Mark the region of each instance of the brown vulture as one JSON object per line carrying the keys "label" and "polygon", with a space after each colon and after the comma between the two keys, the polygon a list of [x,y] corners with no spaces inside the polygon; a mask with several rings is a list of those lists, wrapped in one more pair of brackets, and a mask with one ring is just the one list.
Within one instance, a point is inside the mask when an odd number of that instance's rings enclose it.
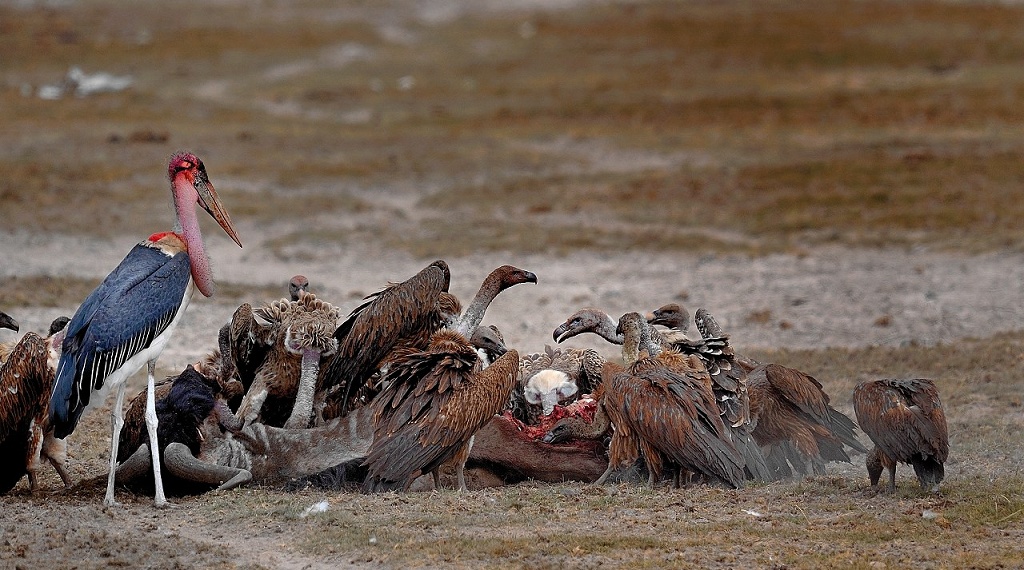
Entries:
{"label": "brown vulture", "polygon": [[853,399],[856,416],[862,428],[875,445],[866,462],[871,484],[877,487],[883,467],[889,470],[889,493],[895,492],[895,475],[897,462],[907,463],[912,465],[922,488],[937,492],[939,484],[944,479],[944,463],[948,457],[949,450],[947,426],[942,405],[934,382],[927,379],[884,379],[860,383],[854,390]]}
{"label": "brown vulture", "polygon": [[456,472],[460,490],[466,489],[463,467],[474,435],[506,406],[515,381],[519,359],[517,351],[509,350],[484,370],[480,367],[475,349],[459,331],[443,330],[434,334],[426,350],[410,351],[397,360],[383,378],[388,387],[373,401],[375,417],[375,436],[365,463],[369,469],[363,488],[368,492],[394,490],[405,491],[417,477],[431,472],[438,483],[437,470],[442,464],[459,456]]}
{"label": "brown vulture", "polygon": [[459,490],[465,490],[464,466],[471,448],[473,435],[508,404],[520,363],[518,352],[510,349],[485,369],[470,339],[478,327],[489,305],[500,292],[516,284],[537,282],[536,274],[504,264],[487,275],[473,299],[451,329],[443,329],[433,334],[425,351],[412,348],[398,351],[380,380],[384,389],[374,401],[375,437],[366,461],[369,471],[363,487],[365,491],[406,490],[416,477],[430,472],[438,485],[438,468],[450,459],[455,461]]}
{"label": "brown vulture", "polygon": [[332,305],[317,298],[314,294],[302,292],[298,301],[281,300],[266,304],[252,312],[251,335],[265,347],[266,353],[260,365],[255,369],[253,379],[237,411],[238,416],[247,424],[256,421],[277,427],[302,428],[308,427],[312,418],[315,391],[321,361],[333,354],[337,347],[337,341],[333,336],[338,320],[338,310]]}
{"label": "brown vulture", "polygon": [[[779,479],[792,475],[794,470],[802,474],[824,474],[824,463],[828,461],[851,461],[844,448],[844,444],[859,452],[867,452],[856,436],[856,424],[848,417],[829,405],[830,399],[816,379],[800,371],[777,364],[764,364],[739,355],[732,355],[738,369],[746,372],[746,383],[753,429],[752,434],[756,443],[764,449],[766,462],[773,479]],[[684,309],[675,304],[668,304],[654,311],[650,322],[681,330],[681,321],[687,318]],[[705,308],[699,308],[694,318],[697,329],[705,339],[728,338],[712,315]]]}
{"label": "brown vulture", "polygon": [[[681,330],[661,330],[649,328],[651,342],[661,348],[674,350],[686,355],[693,355],[699,358],[710,375],[718,408],[727,427],[727,435],[744,459],[744,467],[748,478],[765,481],[773,478],[761,450],[750,433],[753,427],[750,421],[749,397],[747,391],[745,370],[737,364],[733,350],[727,335],[718,335],[698,340],[692,340],[685,337]],[[623,338],[616,322],[604,312],[594,308],[585,308],[573,314],[553,331],[553,337],[556,342],[561,342],[573,336],[587,332],[594,333],[615,344],[622,344]],[[660,319],[652,315],[653,324],[660,324]]]}
{"label": "brown vulture", "polygon": [[[605,370],[602,404],[615,431],[612,437],[609,468],[599,481],[603,483],[608,475],[636,450],[644,458],[652,486],[666,464],[676,469],[675,485],[679,484],[679,471],[696,473],[734,488],[742,487],[744,476],[744,460],[731,441],[716,402],[711,379],[701,360],[694,355],[684,355],[674,350],[665,350],[650,340],[648,324],[639,313],[627,313],[620,319],[617,327],[623,338],[623,357],[626,367],[618,371],[613,365]],[[648,354],[640,353],[642,347]]]}
{"label": "brown vulture", "polygon": [[61,316],[52,323],[47,337],[43,338],[32,332],[27,333],[16,343],[0,345],[0,461],[0,494],[8,493],[27,473],[31,492],[39,491],[38,471],[44,457],[60,475],[65,488],[71,488],[72,481],[67,469],[67,449],[64,440],[55,438],[49,426],[48,406],[55,378],[56,366],[64,336],[63,329],[70,320]]}
{"label": "brown vulture", "polygon": [[457,317],[461,308],[456,298],[448,293],[450,282],[450,269],[442,259],[432,263],[402,283],[392,283],[382,290],[367,297],[333,333],[338,345],[337,353],[326,364],[317,385],[316,393],[326,395],[322,415],[324,420],[342,416],[371,400],[380,388],[370,385],[371,378],[377,373],[386,357],[397,348],[426,348],[430,335]]}

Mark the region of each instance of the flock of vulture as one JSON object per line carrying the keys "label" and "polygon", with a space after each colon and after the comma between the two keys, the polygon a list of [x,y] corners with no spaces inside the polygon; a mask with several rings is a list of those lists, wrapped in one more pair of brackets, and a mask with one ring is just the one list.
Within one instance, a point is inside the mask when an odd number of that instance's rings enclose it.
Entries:
{"label": "flock of vulture", "polygon": [[[0,348],[0,493],[8,492],[27,474],[31,491],[39,490],[38,473],[45,458],[70,488],[65,441],[86,409],[105,402],[108,392],[116,389],[106,503],[113,506],[115,484],[151,488],[157,505],[166,504],[164,485],[173,493],[193,493],[250,483],[276,484],[338,476],[368,492],[407,491],[420,476],[430,476],[438,489],[441,471],[454,472],[457,488],[466,490],[466,465],[484,468],[506,483],[521,480],[645,481],[651,487],[668,477],[673,485],[708,484],[739,488],[747,481],[769,481],[822,472],[827,461],[851,461],[850,452],[864,453],[872,486],[888,468],[890,493],[895,489],[896,463],[912,464],[921,486],[937,492],[948,453],[946,422],[934,382],[922,379],[861,382],[852,395],[858,423],[834,408],[819,381],[801,371],[737,354],[729,337],[704,308],[691,315],[677,303],[646,313],[628,312],[617,319],[595,308],[580,309],[552,331],[555,344],[588,332],[621,347],[621,359],[605,360],[596,350],[561,347],[527,355],[506,346],[498,327],[482,325],[488,307],[505,288],[539,280],[534,273],[504,264],[490,273],[467,306],[449,292],[451,274],[445,261],[435,261],[405,281],[389,283],[342,319],[338,308],[313,294],[304,276],[292,278],[287,299],[239,307],[218,333],[218,344],[200,361],[158,385],[153,378],[156,360],[183,313],[195,288],[208,297],[215,290],[196,221],[197,206],[208,211],[235,242],[242,245],[197,156],[182,152],[172,157],[168,170],[177,216],[175,231],[158,233],[137,245],[70,318],[56,319],[45,337],[31,332]],[[148,386],[123,409],[125,379],[148,364]],[[875,445],[870,451],[857,439],[857,423]],[[0,312],[0,327],[19,330],[16,320]]]}

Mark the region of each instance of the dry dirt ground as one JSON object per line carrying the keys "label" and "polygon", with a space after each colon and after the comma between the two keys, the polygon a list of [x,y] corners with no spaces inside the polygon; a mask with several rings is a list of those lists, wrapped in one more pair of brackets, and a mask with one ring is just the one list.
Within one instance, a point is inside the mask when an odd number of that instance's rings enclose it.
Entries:
{"label": "dry dirt ground", "polygon": [[[170,509],[156,510],[148,497],[119,493],[123,508],[101,508],[109,432],[108,407],[89,414],[69,440],[74,489],[57,494],[58,478],[47,470],[43,494],[29,495],[25,482],[0,500],[0,567],[129,568],[615,567],[788,568],[1017,567],[1024,565],[1024,333],[1024,236],[1022,232],[1024,8],[984,3],[880,2],[466,2],[433,0],[426,2],[181,3],[0,2],[0,215],[0,307],[36,332],[74,308],[140,238],[165,227],[170,217],[163,173],[166,158],[180,146],[200,153],[244,243],[240,251],[212,223],[202,222],[220,290],[213,299],[195,297],[183,324],[159,361],[161,373],[173,373],[214,347],[216,331],[241,301],[262,302],[283,295],[288,277],[303,272],[316,292],[346,311],[388,281],[403,280],[438,257],[451,264],[454,293],[467,300],[489,270],[505,262],[536,272],[540,282],[505,291],[486,316],[520,352],[542,351],[556,325],[579,307],[596,306],[614,315],[676,301],[711,309],[741,351],[802,369],[819,378],[839,409],[851,415],[850,394],[856,382],[886,376],[935,377],[947,405],[952,449],[941,496],[923,495],[903,466],[895,496],[877,495],[868,485],[860,456],[807,480],[751,485],[739,491],[527,483],[501,488],[366,496],[354,493],[256,488],[176,499]],[[72,64],[134,78],[126,91],[44,100],[38,89],[58,83]],[[577,337],[572,346],[593,346],[612,359],[617,351],[596,339]],[[327,511],[306,513],[323,500]]]}

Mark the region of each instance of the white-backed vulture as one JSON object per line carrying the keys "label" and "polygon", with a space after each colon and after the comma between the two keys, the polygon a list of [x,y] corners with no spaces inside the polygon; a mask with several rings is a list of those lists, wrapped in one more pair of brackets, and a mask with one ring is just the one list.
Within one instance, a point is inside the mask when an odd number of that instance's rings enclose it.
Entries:
{"label": "white-backed vulture", "polygon": [[[780,479],[794,474],[823,474],[825,461],[851,461],[844,444],[859,452],[867,451],[857,438],[856,425],[850,418],[830,405],[830,398],[816,379],[798,370],[773,363],[765,364],[736,354],[736,360],[742,369],[747,370],[747,385],[754,427],[752,434],[758,445],[765,449],[766,461],[774,477]],[[702,336],[709,338],[727,337],[711,314],[702,307],[695,313],[695,323]],[[666,323],[673,320],[673,310],[663,307],[660,311]]]}
{"label": "white-backed vulture", "polygon": [[[627,313],[620,319],[618,328],[623,337],[623,360],[627,364],[625,368],[606,367],[602,403],[614,430],[611,444],[609,469],[598,482],[603,483],[611,472],[636,451],[644,458],[650,476],[649,485],[653,485],[665,464],[677,469],[700,474],[734,488],[742,487],[744,476],[744,460],[730,440],[716,403],[710,376],[699,358],[660,348],[643,337],[648,328],[647,323],[639,313]],[[652,356],[640,353],[641,344],[660,354]],[[679,470],[674,483],[679,484]]]}
{"label": "white-backed vulture", "polygon": [[856,416],[862,428],[875,445],[866,462],[871,484],[876,487],[884,467],[889,471],[889,493],[895,492],[896,463],[907,463],[912,465],[922,488],[937,492],[944,475],[944,465],[949,453],[948,432],[942,404],[934,382],[927,379],[883,379],[860,383],[854,390],[853,399]]}
{"label": "white-backed vulture", "polygon": [[298,301],[282,300],[265,305],[254,311],[252,328],[256,339],[267,347],[267,354],[258,368],[236,414],[247,424],[260,420],[263,424],[293,428],[307,428],[312,417],[314,397],[321,359],[329,357],[337,350],[337,340],[332,336],[337,326],[338,310],[330,304],[319,299],[315,295],[302,292]]}
{"label": "white-backed vulture", "polygon": [[560,348],[553,349],[549,346],[545,346],[545,352],[526,355],[521,358],[518,380],[510,404],[513,415],[527,425],[537,424],[540,416],[551,414],[556,405],[568,403],[585,394],[592,394],[601,381],[601,372],[605,361],[596,350],[590,349]]}
{"label": "white-backed vulture", "polygon": [[[749,422],[749,405],[746,393],[744,371],[735,365],[734,352],[727,336],[716,336],[693,340],[686,337],[682,330],[665,330],[650,329],[651,341],[665,349],[672,348],[684,354],[693,354],[700,357],[713,380],[719,405],[726,420],[733,426],[740,426]],[[553,338],[558,343],[582,333],[594,333],[614,344],[623,344],[622,334],[617,332],[618,323],[603,311],[592,308],[585,308],[574,313],[553,331]],[[650,324],[661,324],[656,317]]]}
{"label": "white-backed vulture", "polygon": [[431,334],[456,318],[461,311],[458,300],[448,293],[450,282],[450,269],[443,260],[437,260],[404,282],[390,284],[379,292],[369,295],[362,304],[354,309],[333,334],[338,343],[338,350],[325,366],[317,385],[316,394],[325,394],[322,415],[324,420],[342,416],[369,401],[380,390],[370,385],[370,380],[380,369],[382,361],[397,348],[426,348]]}
{"label": "white-backed vulture", "polygon": [[[404,491],[420,475],[433,473],[437,482],[436,470],[444,463],[463,453],[467,458],[472,436],[506,405],[515,381],[519,358],[515,350],[508,351],[485,369],[480,368],[475,350],[458,331],[443,330],[434,334],[426,351],[410,351],[394,364],[383,379],[389,385],[373,402],[375,417],[375,436],[365,463],[369,469],[363,488],[368,492],[395,490]],[[462,464],[457,469],[459,489],[466,490]]]}
{"label": "white-backed vulture", "polygon": [[65,441],[55,438],[49,426],[48,406],[55,378],[56,366],[63,340],[63,330],[68,322],[67,317],[60,317],[51,324],[49,334],[45,339],[32,332],[27,333],[17,342],[0,346],[0,495],[10,491],[24,475],[28,474],[30,491],[39,491],[38,474],[43,459],[47,460],[59,474],[65,487],[70,489],[72,481],[67,469],[67,450]]}
{"label": "white-backed vulture", "polygon": [[[243,392],[248,390],[255,377],[255,371],[262,364],[268,350],[268,344],[259,341],[251,304],[244,303],[237,308],[229,322],[221,329],[220,338],[229,340],[227,346],[222,339],[220,344],[222,353],[231,354],[233,358],[223,361],[233,367],[232,373],[237,375],[243,387]],[[302,293],[311,293],[308,280],[305,276],[297,274],[290,279],[288,285],[289,300],[298,301]],[[229,402],[232,410],[236,410],[240,402],[240,398]],[[231,374],[227,374],[221,379],[221,384],[231,379]]]}
{"label": "white-backed vulture", "polygon": [[[761,450],[750,433],[753,427],[750,421],[749,397],[746,384],[746,374],[742,367],[738,366],[728,336],[722,335],[696,340],[689,339],[679,330],[658,330],[648,326],[651,343],[661,348],[675,350],[685,355],[693,355],[699,358],[710,375],[718,407],[728,430],[728,436],[743,457],[748,478],[765,481],[773,478]],[[593,308],[585,308],[574,313],[553,331],[555,341],[560,342],[582,333],[594,333],[614,344],[622,344],[623,336],[617,329],[618,324],[604,312]]]}

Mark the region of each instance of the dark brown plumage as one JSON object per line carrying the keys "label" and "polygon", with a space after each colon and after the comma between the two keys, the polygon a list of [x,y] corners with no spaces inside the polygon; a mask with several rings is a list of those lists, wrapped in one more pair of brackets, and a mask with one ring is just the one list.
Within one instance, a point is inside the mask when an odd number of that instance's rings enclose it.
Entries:
{"label": "dark brown plumage", "polygon": [[456,298],[447,294],[450,283],[450,272],[447,264],[439,259],[404,282],[391,284],[384,289],[367,297],[364,303],[354,309],[333,334],[339,344],[337,352],[325,366],[317,385],[317,393],[327,394],[323,416],[325,420],[344,415],[350,410],[365,403],[356,401],[357,394],[368,402],[378,391],[367,383],[379,369],[383,360],[397,348],[423,349],[428,345],[430,335],[455,318],[461,309]]}
{"label": "dark brown plumage", "polygon": [[[856,424],[843,413],[830,406],[830,398],[816,379],[798,370],[772,363],[762,364],[752,359],[736,355],[737,368],[747,372],[746,382],[749,396],[750,414],[754,421],[753,438],[765,449],[767,466],[775,480],[792,475],[794,471],[800,474],[824,474],[824,463],[830,461],[851,461],[843,446],[848,446],[859,452],[867,452],[856,436]],[[704,338],[728,338],[717,322],[706,309],[700,308],[695,315],[695,324]]]}
{"label": "dark brown plumage", "polygon": [[[66,488],[70,488],[72,482],[66,467],[66,445],[63,440],[55,439],[49,425],[48,405],[55,377],[55,365],[63,339],[62,326],[45,339],[32,332],[26,333],[15,345],[0,347],[0,437],[0,495],[10,491],[24,475],[28,474],[30,489],[34,492],[38,490],[38,470],[44,457],[56,469]],[[50,329],[67,323],[66,317],[54,321]]]}
{"label": "dark brown plumage", "polygon": [[947,426],[941,401],[935,383],[929,379],[881,380],[862,382],[855,388],[853,396],[855,413],[862,428],[876,446],[867,457],[867,466],[872,486],[878,485],[883,467],[889,470],[889,492],[895,492],[896,463],[908,463],[913,466],[921,487],[938,493],[938,486],[944,477],[944,463],[948,457],[949,450]]}
{"label": "dark brown plumage", "polygon": [[[219,379],[205,376],[190,365],[177,376],[165,379],[155,390],[156,411],[159,419],[157,429],[162,467],[165,474],[163,482],[169,495],[177,495],[201,493],[226,483],[231,486],[247,481],[251,476],[242,470],[210,465],[203,469],[194,468],[203,464],[195,459],[200,453],[207,422],[222,429],[238,430],[241,424],[230,411],[221,393]],[[151,468],[147,466],[151,460],[148,445],[150,441],[145,420],[146,392],[143,391],[130,401],[119,443],[118,461],[123,467],[126,461],[143,458],[147,465],[143,471],[148,477],[148,485],[152,486]],[[185,446],[179,453],[171,444]],[[179,456],[188,459],[184,464],[192,468],[184,468]],[[145,444],[145,452],[135,453]]]}
{"label": "dark brown plumage", "polygon": [[[433,473],[444,463],[460,455],[468,456],[468,446],[473,435],[504,407],[514,384],[520,355],[514,350],[509,350],[486,369],[480,370],[475,349],[462,334],[448,329],[434,333],[427,350],[409,351],[393,365],[384,378],[388,386],[373,402],[375,417],[375,436],[365,463],[369,467],[363,490],[369,491],[406,490],[415,478],[426,473]],[[457,470],[460,489],[466,489],[461,466]]]}
{"label": "dark brown plumage", "polygon": [[735,488],[742,486],[744,461],[730,440],[716,404],[711,378],[697,356],[662,350],[656,357],[640,354],[640,344],[649,345],[640,338],[648,325],[638,313],[628,313],[619,320],[619,329],[623,336],[623,358],[628,366],[617,372],[614,367],[607,367],[602,405],[616,431],[611,443],[609,472],[636,448],[647,464],[651,485],[656,480],[665,464],[683,470],[700,474]]}
{"label": "dark brown plumage", "polygon": [[824,461],[851,461],[844,448],[844,444],[859,452],[867,451],[856,437],[856,424],[847,416],[830,405],[830,399],[816,379],[795,369],[772,363],[759,366],[748,373],[748,388],[750,396],[751,415],[757,423],[753,435],[758,444],[767,449],[769,467],[779,478],[791,475],[790,466],[801,474],[824,474]]}
{"label": "dark brown plumage", "polygon": [[[718,334],[695,340],[688,339],[683,333],[681,328],[667,331],[649,328],[650,341],[659,348],[675,350],[685,355],[693,355],[698,357],[710,375],[717,405],[727,428],[729,438],[744,458],[745,469],[749,478],[769,481],[772,477],[762,452],[751,435],[753,427],[750,421],[749,396],[747,391],[745,370],[737,364],[728,335]],[[612,343],[622,344],[623,338],[615,322],[605,312],[589,307],[576,312],[554,330],[553,336],[557,343],[584,332],[597,334]],[[675,304],[664,306],[651,316],[651,324],[658,324],[681,327],[685,310]]]}
{"label": "dark brown plumage", "polygon": [[[440,260],[407,282],[380,292],[372,302],[372,308],[366,304],[354,311],[352,316],[339,329],[341,346],[337,356],[326,371],[324,385],[330,387],[336,378],[354,378],[357,387],[336,391],[343,396],[329,396],[325,420],[335,416],[339,401],[346,402],[349,409],[371,400],[386,384],[382,379],[387,369],[407,350],[424,350],[430,341],[430,335],[444,326],[450,326],[468,339],[480,323],[487,309],[496,296],[506,289],[517,284],[538,282],[535,273],[508,265],[500,266],[489,273],[482,283],[473,299],[462,312],[459,300],[447,292],[450,279],[447,264]],[[435,270],[431,279],[419,277],[433,267],[444,269],[443,280],[439,280]],[[346,364],[339,360],[349,351],[359,356]],[[346,372],[361,362],[361,366],[351,373]],[[374,382],[369,382],[379,370],[381,373]],[[347,390],[353,390],[352,394],[344,395]]]}
{"label": "dark brown plumage", "polygon": [[[735,353],[729,338],[706,309],[700,307],[695,314],[695,321],[702,338],[698,340],[692,340],[685,338],[667,339],[659,343],[666,348],[673,348],[684,354],[693,354],[700,357],[712,378],[715,388],[716,398],[726,420],[735,427],[749,423],[749,401],[746,384],[746,371],[737,365]],[[662,307],[652,313],[652,318],[648,319],[649,324],[667,326],[684,334],[688,328],[688,314],[680,305],[672,303]]]}

